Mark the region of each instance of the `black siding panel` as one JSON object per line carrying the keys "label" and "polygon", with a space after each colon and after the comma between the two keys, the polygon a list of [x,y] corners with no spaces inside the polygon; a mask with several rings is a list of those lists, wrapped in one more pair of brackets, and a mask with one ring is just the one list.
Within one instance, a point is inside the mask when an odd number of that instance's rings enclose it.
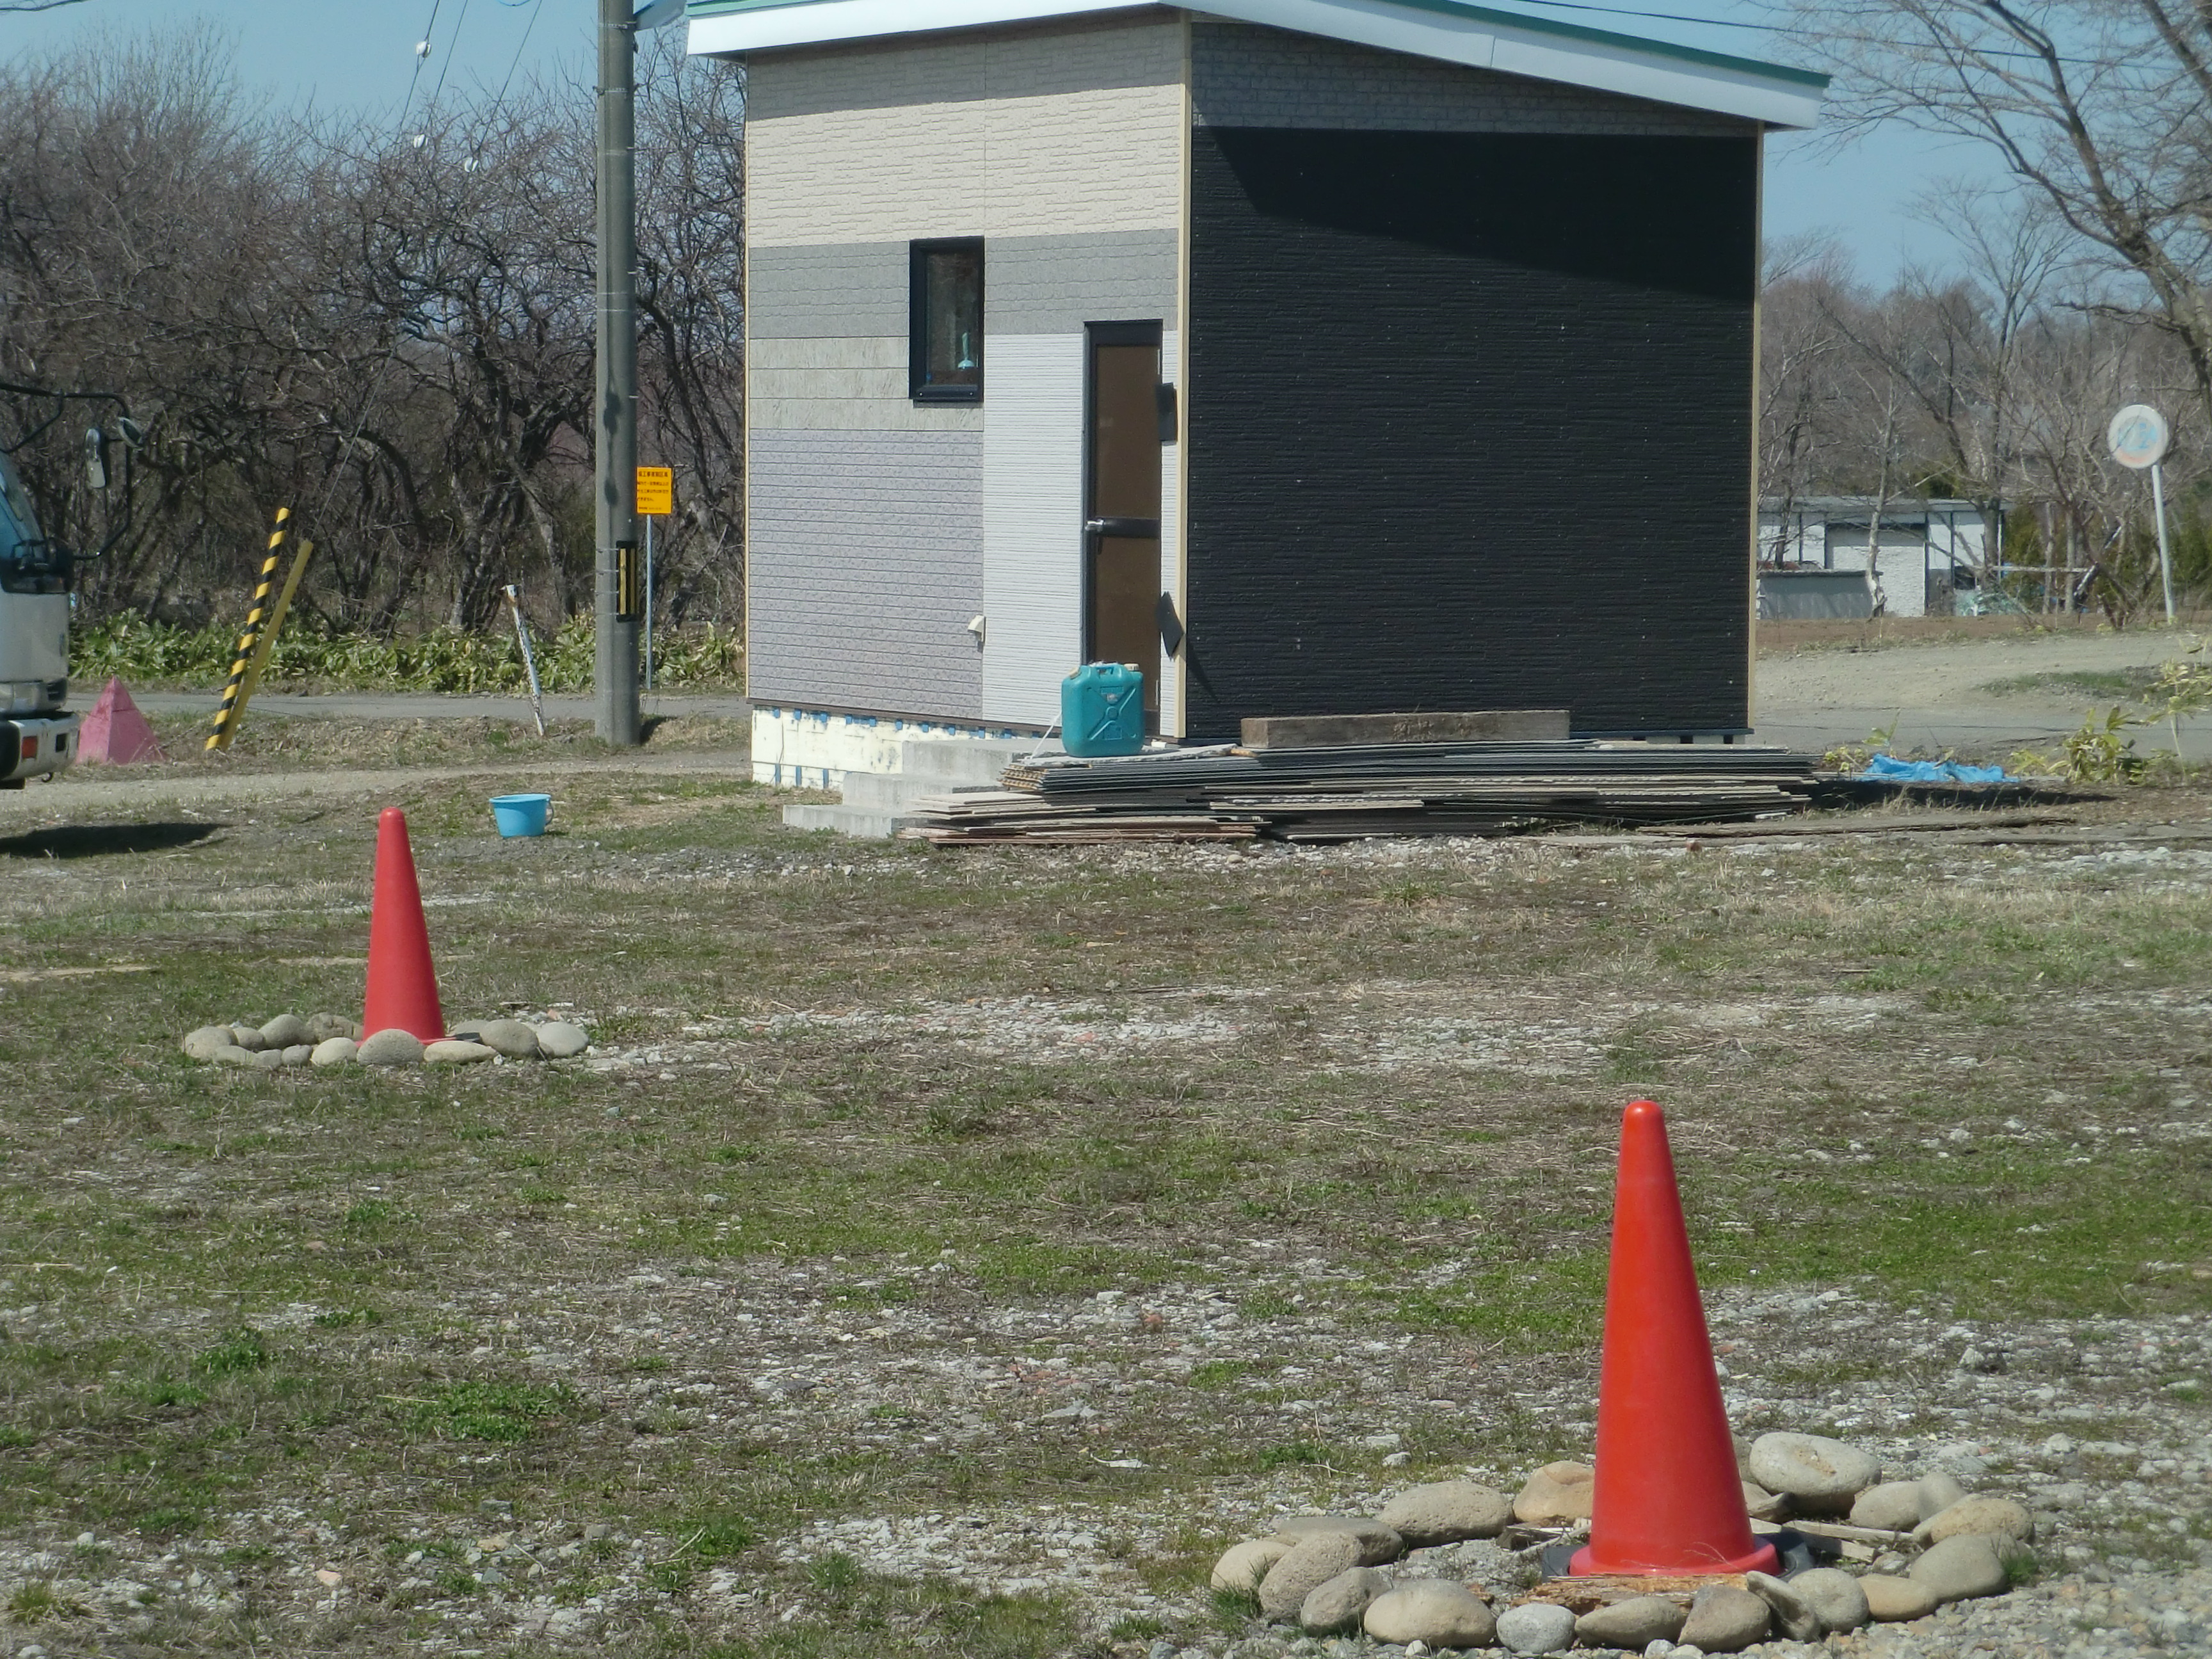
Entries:
{"label": "black siding panel", "polygon": [[1723,732],[1747,725],[1756,140],[1201,129],[1195,132],[1190,340],[1188,737],[1231,738],[1244,716],[1565,706],[1577,732]]}

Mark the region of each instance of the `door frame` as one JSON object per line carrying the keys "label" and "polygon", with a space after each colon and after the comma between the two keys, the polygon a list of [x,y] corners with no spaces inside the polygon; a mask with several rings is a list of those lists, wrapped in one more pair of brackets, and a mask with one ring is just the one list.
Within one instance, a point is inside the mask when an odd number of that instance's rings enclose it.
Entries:
{"label": "door frame", "polygon": [[[1094,580],[1095,542],[1114,532],[1092,531],[1091,508],[1096,492],[1096,349],[1102,346],[1151,346],[1162,354],[1155,386],[1170,385],[1164,354],[1164,319],[1085,323],[1083,356],[1082,474],[1079,541],[1079,578],[1082,661],[1092,661],[1095,652]],[[1164,520],[1153,520],[1152,537],[1164,548]],[[1147,710],[1147,730],[1157,728],[1158,711]],[[1164,441],[1161,493],[1164,507],[1166,487]],[[1154,687],[1157,703],[1164,708],[1164,687]],[[1162,649],[1160,675],[1164,677],[1167,656]]]}

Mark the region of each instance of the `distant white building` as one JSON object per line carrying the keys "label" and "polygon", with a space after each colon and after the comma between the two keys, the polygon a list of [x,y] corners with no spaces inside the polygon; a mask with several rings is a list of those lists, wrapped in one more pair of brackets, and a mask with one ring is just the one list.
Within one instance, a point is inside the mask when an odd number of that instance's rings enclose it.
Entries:
{"label": "distant white building", "polygon": [[[1881,503],[1874,567],[1882,614],[1905,617],[1966,613],[1978,609],[1978,596],[1993,558],[2002,556],[2001,525],[1993,525],[1981,504],[1964,500],[1900,498]],[[1758,527],[1762,616],[1842,614],[1830,610],[1800,611],[1792,608],[1790,576],[1802,573],[1869,573],[1869,530],[1877,504],[1873,497],[1809,497],[1761,500]],[[1837,583],[1807,582],[1806,589],[1832,589]]]}

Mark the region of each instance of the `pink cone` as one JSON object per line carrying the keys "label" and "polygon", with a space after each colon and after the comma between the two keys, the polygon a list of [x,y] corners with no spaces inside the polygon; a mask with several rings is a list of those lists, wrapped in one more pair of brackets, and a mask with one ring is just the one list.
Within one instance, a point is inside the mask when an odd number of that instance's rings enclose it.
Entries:
{"label": "pink cone", "polygon": [[78,744],[78,759],[88,763],[126,764],[146,761],[167,761],[149,723],[118,677],[110,678],[93,708],[82,720]]}

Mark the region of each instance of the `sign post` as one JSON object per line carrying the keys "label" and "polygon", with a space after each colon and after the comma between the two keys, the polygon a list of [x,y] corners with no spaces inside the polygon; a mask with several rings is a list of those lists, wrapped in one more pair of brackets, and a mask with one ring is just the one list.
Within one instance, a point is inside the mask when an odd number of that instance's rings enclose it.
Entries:
{"label": "sign post", "polygon": [[653,519],[673,513],[673,470],[666,467],[636,467],[637,514],[645,520],[644,616],[643,646],[646,690],[652,690],[654,682],[653,637],[654,579],[653,554]]}
{"label": "sign post", "polygon": [[2115,460],[2131,470],[2151,471],[2166,620],[2170,627],[2177,621],[2171,555],[2162,483],[2161,461],[2170,445],[2170,431],[2159,410],[2147,404],[2131,404],[2117,412],[2108,428],[2108,446]]}

